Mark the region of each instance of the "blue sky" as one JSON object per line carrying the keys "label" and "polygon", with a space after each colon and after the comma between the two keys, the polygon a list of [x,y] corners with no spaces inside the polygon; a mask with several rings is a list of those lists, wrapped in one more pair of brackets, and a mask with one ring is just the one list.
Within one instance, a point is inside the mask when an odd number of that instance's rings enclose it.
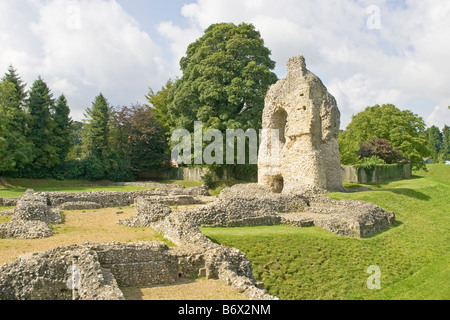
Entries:
{"label": "blue sky", "polygon": [[0,74],[12,63],[29,86],[40,74],[57,96],[63,93],[67,96],[74,119],[81,120],[85,109],[90,106],[96,95],[102,92],[113,106],[144,102],[149,88],[158,89],[170,78],[180,76],[178,61],[184,54],[188,44],[196,40],[210,24],[219,22],[252,23],[261,33],[277,64],[275,71],[280,78],[286,74],[285,66],[289,57],[300,54],[305,56],[308,68],[320,77],[337,100],[342,116],[342,129],[350,122],[351,116],[374,104],[392,103],[403,109],[410,109],[424,118],[428,125],[450,125],[450,89],[450,40],[450,1],[413,0],[188,0],[0,0]]}

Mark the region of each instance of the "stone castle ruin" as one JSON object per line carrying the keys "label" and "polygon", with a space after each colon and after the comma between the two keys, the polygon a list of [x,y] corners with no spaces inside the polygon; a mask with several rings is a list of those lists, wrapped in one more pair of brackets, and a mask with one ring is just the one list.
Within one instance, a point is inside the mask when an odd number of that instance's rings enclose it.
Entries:
{"label": "stone castle ruin", "polygon": [[[266,97],[265,108],[263,114],[263,128],[267,135],[268,150],[274,149],[273,143],[278,144],[279,156],[277,163],[273,161],[274,154],[261,152],[259,159],[258,176],[260,184],[269,187],[274,193],[283,191],[289,193],[304,190],[317,188],[325,190],[342,190],[342,178],[338,140],[340,125],[340,113],[335,100],[318,77],[306,69],[304,56],[297,56],[290,59],[287,65],[288,74],[286,78],[279,81],[271,87]],[[270,138],[276,129],[279,139],[274,141]]]}
{"label": "stone castle ruin", "polygon": [[[91,244],[87,243],[19,257],[15,262],[0,267],[0,300],[27,299],[125,299],[119,287],[167,284],[195,276],[221,280],[252,299],[277,299],[266,292],[253,276],[252,265],[243,252],[214,243],[201,233],[199,227],[232,227],[274,225],[281,224],[297,227],[315,226],[342,236],[358,238],[369,238],[393,225],[396,215],[370,203],[350,200],[337,201],[323,195],[326,190],[349,191],[342,187],[340,159],[338,144],[340,114],[335,101],[317,76],[308,71],[303,56],[296,56],[288,61],[288,76],[271,87],[267,95],[263,118],[263,126],[269,136],[276,132],[276,140],[268,139],[265,151],[279,149],[279,162],[274,162],[270,152],[261,152],[259,162],[259,183],[237,185],[223,190],[218,197],[211,197],[205,188],[162,188],[129,192],[45,193],[28,192],[18,199],[0,199],[0,203],[16,204],[16,208],[8,213],[12,216],[11,222],[0,224],[0,238],[42,238],[54,235],[48,224],[61,223],[60,210],[76,210],[135,205],[136,216],[117,222],[127,227],[150,227],[177,246],[171,248],[160,242]],[[180,205],[192,205],[180,209]]]}

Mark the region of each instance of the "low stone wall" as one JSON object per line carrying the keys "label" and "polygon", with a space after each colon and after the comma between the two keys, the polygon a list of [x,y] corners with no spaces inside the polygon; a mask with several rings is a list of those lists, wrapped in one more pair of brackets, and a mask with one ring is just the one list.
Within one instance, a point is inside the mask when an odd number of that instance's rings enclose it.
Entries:
{"label": "low stone wall", "polygon": [[[75,193],[53,192],[49,192],[37,193],[41,196],[46,198],[48,206],[61,207],[66,210],[77,209],[103,208],[125,206],[131,206],[138,197],[151,197],[155,203],[165,203],[169,205],[177,205],[200,204],[204,203],[197,197],[208,196],[208,191],[202,187],[184,188],[178,187],[176,188],[170,188],[152,189],[132,191],[96,191]],[[16,206],[21,197],[14,198],[0,198],[0,204],[6,206]]]}
{"label": "low stone wall", "polygon": [[141,242],[139,243],[122,244],[118,243],[89,245],[89,248],[96,252],[98,260],[103,268],[109,269],[114,276],[119,286],[124,286],[128,287],[135,286],[146,286],[175,283],[178,279],[178,262],[175,256],[171,254],[169,248],[166,244],[158,242]]}
{"label": "low stone wall", "polygon": [[0,269],[0,300],[124,300],[123,294],[120,289],[121,286],[146,286],[162,284],[174,284],[180,279],[190,278],[194,276],[205,276],[209,279],[219,279],[240,291],[246,293],[250,299],[275,299],[257,287],[252,272],[251,263],[244,254],[235,249],[217,245],[210,242],[209,246],[194,245],[171,248],[160,242],[140,242],[124,244],[119,243],[97,244],[86,243],[80,246],[61,247],[50,251],[25,255],[8,265],[3,265]]}
{"label": "low stone wall", "polygon": [[281,224],[281,218],[279,213],[297,211],[301,210],[307,205],[305,200],[302,196],[271,193],[265,187],[255,184],[248,184],[244,185],[237,185],[223,190],[216,201],[201,207],[183,211],[196,223],[201,226],[214,227],[236,227],[251,226],[272,225]]}
{"label": "low stone wall", "polygon": [[[150,202],[144,198],[139,198],[135,205],[137,213],[134,217],[118,222],[124,225],[132,227],[139,227],[150,226],[164,234],[168,233],[167,238],[176,244],[183,245],[204,240],[203,235],[198,231],[198,226],[211,227],[229,227],[264,226],[282,224],[299,227],[315,226],[342,236],[361,238],[367,238],[375,235],[379,232],[388,228],[395,222],[395,214],[387,211],[371,203],[351,200],[336,201],[323,195],[318,190],[300,192],[296,194],[278,194],[270,192],[265,187],[255,184],[237,185],[223,190],[217,200],[206,205],[172,212],[172,209],[163,205]],[[172,227],[177,224],[177,228]]]}
{"label": "low stone wall", "polygon": [[11,206],[15,206],[17,204],[18,198],[19,197],[0,197],[0,206],[4,206],[8,207]]}
{"label": "low stone wall", "polygon": [[356,166],[342,166],[342,177],[343,183],[358,183],[379,182],[404,179],[409,179],[412,177],[411,164],[397,164],[395,165],[381,165],[375,166],[372,171],[363,169]]}
{"label": "low stone wall", "polygon": [[304,227],[315,226],[342,236],[358,238],[368,238],[374,236],[379,232],[388,228],[395,222],[395,214],[392,212],[388,212],[377,206],[371,203],[360,201],[346,200],[338,201],[325,197],[317,197],[310,200],[309,206],[302,212],[297,212],[282,214],[282,220],[283,224],[297,227]]}
{"label": "low stone wall", "polygon": [[130,206],[133,204],[138,197],[149,197],[153,198],[155,202],[166,203],[170,205],[199,204],[203,203],[195,196],[203,194],[203,190],[197,188],[190,189],[153,189],[133,191],[96,191],[81,193],[46,192],[41,194],[46,197],[50,206],[60,206],[66,203],[75,203],[84,202],[95,203],[105,208],[109,207]]}
{"label": "low stone wall", "polygon": [[162,170],[144,171],[139,173],[139,179],[144,180],[160,180],[164,179],[177,180],[198,181],[202,181],[202,177],[207,174],[212,174],[214,180],[227,180],[227,174],[225,171],[223,177],[218,177],[214,172],[207,168],[172,168],[168,169]]}
{"label": "low stone wall", "polygon": [[123,295],[110,271],[101,267],[95,252],[82,246],[61,247],[45,252],[29,254],[20,257],[9,265],[3,265],[0,269],[0,300],[70,300],[74,299],[85,300],[124,300]]}

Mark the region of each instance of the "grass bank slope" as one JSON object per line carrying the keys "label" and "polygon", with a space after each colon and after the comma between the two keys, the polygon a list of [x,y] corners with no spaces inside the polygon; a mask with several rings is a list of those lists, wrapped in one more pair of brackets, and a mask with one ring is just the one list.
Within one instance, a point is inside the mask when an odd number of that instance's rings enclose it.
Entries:
{"label": "grass bank slope", "polygon": [[[264,282],[269,292],[283,299],[297,300],[336,299],[450,299],[450,198],[450,166],[440,165],[431,165],[428,172],[416,172],[413,179],[368,185],[373,191],[347,194],[335,193],[328,195],[335,199],[351,199],[372,202],[387,210],[395,212],[397,221],[393,227],[369,239],[355,239],[340,237],[318,228],[296,228],[284,226],[245,228],[202,228],[203,232],[215,241],[228,246],[235,247],[246,253],[253,263],[254,272],[257,279]],[[367,271],[371,265],[377,265],[381,271],[381,290],[369,290],[366,283],[371,275]]]}

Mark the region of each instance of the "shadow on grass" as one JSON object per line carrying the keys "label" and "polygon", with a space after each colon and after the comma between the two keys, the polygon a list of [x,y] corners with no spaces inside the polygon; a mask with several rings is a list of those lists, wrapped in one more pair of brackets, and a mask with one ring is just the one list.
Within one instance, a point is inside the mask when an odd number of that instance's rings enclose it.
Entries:
{"label": "shadow on grass", "polygon": [[401,181],[412,181],[420,179],[423,179],[424,177],[416,175],[412,175],[412,177],[408,179],[394,179],[386,181],[373,182],[361,183],[344,183],[344,187],[348,188],[349,189],[356,190],[361,187],[366,187],[379,189],[388,187],[390,183]]}
{"label": "shadow on grass", "polygon": [[[375,182],[364,184],[344,184],[344,187],[351,190],[357,190],[362,187],[367,187],[371,189],[366,191],[378,192],[382,191],[391,192],[399,195],[403,195],[412,198],[422,201],[429,201],[433,198],[425,194],[416,190],[409,188],[389,188],[389,184],[394,181],[388,181],[386,182]],[[417,176],[413,176],[413,178],[406,180],[414,180],[421,179],[424,177]]]}
{"label": "shadow on grass", "polygon": [[208,236],[205,237],[210,240],[215,244],[221,245],[221,243],[216,239],[212,237]]}
{"label": "shadow on grass", "polygon": [[422,201],[429,201],[433,198],[421,192],[412,189],[406,188],[386,188],[388,189],[374,190],[372,191],[377,192],[383,191],[387,192],[391,192],[395,194],[402,195],[412,198]]}
{"label": "shadow on grass", "polygon": [[369,237],[365,238],[361,238],[364,239],[370,240],[375,238],[383,234],[394,230],[399,227],[403,225],[403,222],[400,221],[396,219],[395,221],[390,227],[379,231]]}

